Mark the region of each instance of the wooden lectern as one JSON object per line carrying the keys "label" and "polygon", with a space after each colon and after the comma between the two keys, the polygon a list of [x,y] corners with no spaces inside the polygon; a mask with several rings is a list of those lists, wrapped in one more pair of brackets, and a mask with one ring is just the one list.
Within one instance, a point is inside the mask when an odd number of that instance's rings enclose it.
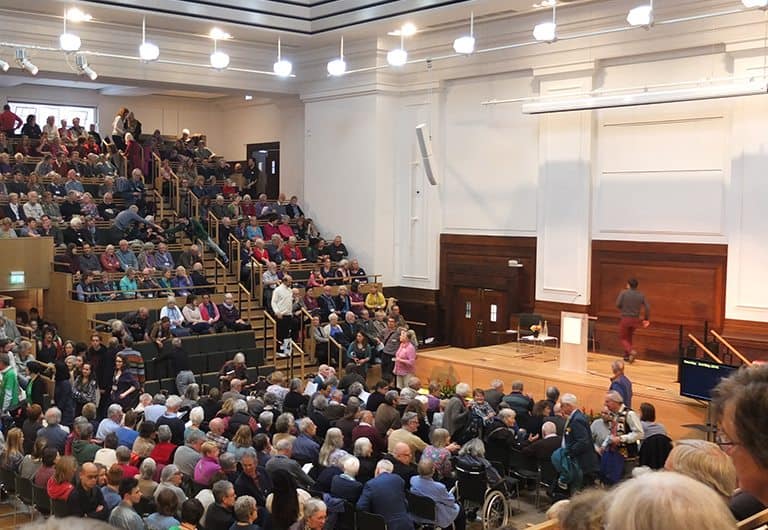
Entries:
{"label": "wooden lectern", "polygon": [[587,314],[567,312],[563,311],[561,317],[560,358],[560,369],[574,372],[587,373],[588,329],[588,323],[590,318]]}

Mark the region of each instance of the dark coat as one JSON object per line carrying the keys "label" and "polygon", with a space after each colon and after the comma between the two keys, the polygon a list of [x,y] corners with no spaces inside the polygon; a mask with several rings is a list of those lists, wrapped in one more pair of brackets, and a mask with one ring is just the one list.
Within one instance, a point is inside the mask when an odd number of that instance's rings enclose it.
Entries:
{"label": "dark coat", "polygon": [[357,509],[381,515],[386,522],[388,530],[413,530],[413,524],[408,514],[405,496],[403,492],[405,487],[403,479],[397,475],[389,473],[382,473],[365,484],[362,494],[356,505]]}
{"label": "dark coat", "polygon": [[565,448],[568,455],[576,459],[583,473],[596,473],[599,469],[599,460],[594,448],[592,441],[590,427],[586,417],[581,411],[575,410],[566,422],[564,435],[565,439]]}
{"label": "dark coat", "polygon": [[339,475],[332,478],[330,494],[331,493],[332,496],[346,500],[354,504],[359,500],[363,490],[363,484],[362,484],[356,480],[350,480]]}

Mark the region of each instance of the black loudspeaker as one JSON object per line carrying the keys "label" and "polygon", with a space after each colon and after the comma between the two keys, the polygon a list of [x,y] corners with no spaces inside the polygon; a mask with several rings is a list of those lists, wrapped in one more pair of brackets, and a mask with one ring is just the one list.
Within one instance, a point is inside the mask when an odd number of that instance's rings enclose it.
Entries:
{"label": "black loudspeaker", "polygon": [[423,163],[425,174],[430,184],[434,186],[438,184],[438,180],[432,164],[432,151],[431,140],[426,130],[426,124],[421,124],[416,127],[416,132],[419,148]]}

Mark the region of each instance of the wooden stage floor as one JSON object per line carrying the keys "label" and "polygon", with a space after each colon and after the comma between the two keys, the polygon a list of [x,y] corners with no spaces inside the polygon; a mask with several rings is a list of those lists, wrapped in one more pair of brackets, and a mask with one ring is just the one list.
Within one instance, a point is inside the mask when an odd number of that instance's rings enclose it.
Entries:
{"label": "wooden stage floor", "polygon": [[[536,400],[543,399],[546,387],[552,385],[558,387],[561,393],[574,393],[587,412],[598,413],[602,406],[605,394],[610,383],[611,362],[618,357],[589,352],[587,374],[559,370],[558,348],[519,346],[513,342],[499,345],[470,349],[447,347],[418,352],[416,374],[425,386],[428,381],[466,382],[473,387],[488,389],[491,381],[498,378],[504,381],[506,393],[510,391],[512,382],[518,380],[524,382],[524,392],[530,394]],[[646,401],[655,405],[657,413],[657,421],[664,424],[673,439],[692,438],[704,438],[704,432],[682,426],[706,423],[706,404],[679,395],[679,385],[676,381],[678,368],[674,365],[639,359],[632,365],[628,364],[625,372],[633,384],[633,408],[639,411],[639,405]]]}

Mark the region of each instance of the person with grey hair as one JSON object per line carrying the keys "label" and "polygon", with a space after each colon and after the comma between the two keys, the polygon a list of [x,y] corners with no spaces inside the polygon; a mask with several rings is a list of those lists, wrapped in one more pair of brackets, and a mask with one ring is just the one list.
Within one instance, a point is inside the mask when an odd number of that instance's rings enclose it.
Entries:
{"label": "person with grey hair", "polygon": [[605,517],[605,530],[653,530],[661,527],[667,530],[687,530],[693,528],[700,530],[735,530],[737,525],[727,506],[715,491],[703,484],[689,477],[673,472],[649,472],[623,483],[612,492],[609,505]]}
{"label": "person with grey hair", "polygon": [[140,463],[139,470],[138,485],[143,498],[152,498],[158,485],[158,483],[153,480],[153,478],[157,469],[157,463],[152,457],[146,458]]}
{"label": "person with grey hair", "polygon": [[318,429],[310,417],[305,417],[297,420],[297,425],[299,434],[294,442],[293,449],[293,458],[300,462],[306,463],[317,461],[319,454],[320,446],[315,437]]}
{"label": "person with grey hair", "polygon": [[174,454],[173,462],[184,475],[190,478],[194,477],[194,469],[196,464],[202,457],[200,450],[201,446],[207,439],[206,434],[201,432],[192,432],[189,436],[186,444],[178,447]]}
{"label": "person with grey hair", "polygon": [[516,422],[516,412],[511,408],[502,407],[497,415],[489,426],[485,430],[485,447],[489,460],[494,461],[504,462],[508,461],[510,452],[514,450],[520,450],[521,444],[520,433],[525,433],[525,431],[520,431]]}
{"label": "person with grey hair", "polygon": [[600,466],[598,456],[594,449],[591,434],[590,425],[585,415],[579,410],[577,396],[566,392],[561,399],[561,411],[567,418],[564,431],[564,440],[563,447],[567,454],[577,462],[583,474],[583,485],[591,485],[595,481]]}
{"label": "person with grey hair", "polygon": [[114,403],[107,408],[107,417],[100,422],[97,432],[96,438],[102,440],[109,434],[118,430],[121,426],[123,415],[123,411],[121,405]]}
{"label": "person with grey hair", "polygon": [[604,403],[613,416],[611,429],[612,435],[606,439],[605,444],[608,450],[618,453],[624,458],[624,477],[629,476],[634,468],[638,465],[639,455],[639,443],[644,439],[644,431],[639,416],[625,405],[621,394],[616,391],[609,391],[606,395]]}
{"label": "person with grey hair", "polygon": [[501,401],[507,404],[516,412],[517,422],[520,427],[530,430],[529,425],[534,403],[532,398],[528,395],[524,394],[524,385],[522,381],[513,381],[511,389],[511,393],[505,396]]}
{"label": "person with grey hair", "polygon": [[419,418],[417,412],[405,412],[401,419],[401,428],[394,430],[389,434],[388,441],[388,452],[393,453],[395,446],[399,443],[405,443],[410,447],[413,455],[422,452],[428,446],[425,442],[415,434],[419,427]]}
{"label": "person with grey hair", "polygon": [[153,495],[156,500],[160,492],[167,489],[172,491],[177,497],[181,505],[187,498],[185,493],[181,488],[183,477],[181,472],[177,466],[173,464],[169,464],[163,468],[160,477],[161,482],[158,485]]}
{"label": "person with grey hair", "polygon": [[343,458],[340,462],[343,472],[339,475],[334,476],[331,481],[331,487],[330,492],[332,496],[343,499],[351,503],[355,504],[359,498],[363,489],[363,485],[356,478],[360,469],[360,462],[357,457],[350,455]]}
{"label": "person with grey hair", "polygon": [[392,472],[394,468],[392,462],[385,460],[380,460],[376,466],[375,477],[367,482],[356,505],[357,510],[370,512],[382,516],[389,530],[413,530],[413,522],[408,514],[406,500],[404,493],[405,483],[403,479]]}
{"label": "person with grey hair", "polygon": [[624,404],[631,409],[631,402],[633,393],[631,380],[625,375],[625,363],[621,360],[616,360],[611,363],[612,376],[609,391],[616,391],[622,396]]}
{"label": "person with grey hair", "polygon": [[264,469],[259,467],[258,457],[256,452],[252,447],[242,454],[240,461],[242,471],[237,478],[234,484],[237,495],[251,495],[256,499],[259,506],[265,506],[267,493],[272,489],[271,479]]}
{"label": "person with grey hair", "polygon": [[233,484],[227,480],[220,480],[212,484],[211,488],[214,499],[214,503],[209,506],[205,514],[205,528],[216,529],[229,529],[235,522],[235,517],[234,508],[236,501],[236,496]]}
{"label": "person with grey hair", "polygon": [[388,435],[389,431],[400,428],[401,424],[400,415],[396,407],[399,401],[399,393],[395,390],[388,390],[384,397],[384,401],[377,409],[375,415],[375,426],[382,437]]}
{"label": "person with grey hair", "polygon": [[[410,478],[410,490],[413,494],[432,499],[435,504],[435,521],[422,521],[436,524],[440,528],[450,528],[453,524],[454,530],[463,530],[466,526],[466,517],[460,504],[456,502],[456,498],[451,494],[443,483],[434,480],[435,467],[433,461],[428,459],[422,459],[417,466],[418,475]],[[420,522],[419,518],[414,518],[416,523]]]}
{"label": "person with grey hair", "polygon": [[258,518],[258,508],[256,499],[253,497],[248,495],[244,495],[237,498],[234,505],[234,513],[236,521],[231,530],[257,530],[261,527],[252,523]]}
{"label": "person with grey hair", "polygon": [[268,461],[266,465],[266,472],[272,477],[276,471],[281,470],[288,472],[295,478],[300,487],[309,489],[314,485],[315,481],[303,471],[299,463],[292,459],[293,441],[285,438],[274,443],[274,448],[275,454]]}
{"label": "person with grey hair", "polygon": [[59,454],[64,454],[64,450],[69,432],[59,425],[61,418],[61,411],[56,407],[52,407],[45,411],[45,419],[48,426],[38,429],[36,438],[45,438],[48,442],[48,447],[54,447],[58,450]]}
{"label": "person with grey hair", "polygon": [[289,530],[322,530],[328,526],[332,521],[328,516],[328,509],[326,505],[322,500],[314,498],[310,498],[303,504],[303,517],[289,528]]}
{"label": "person with grey hair", "polygon": [[529,437],[530,444],[523,448],[522,453],[527,457],[531,457],[539,462],[544,461],[550,461],[551,457],[555,450],[562,446],[562,438],[557,435],[555,423],[547,421],[542,426],[542,432],[541,436],[537,435]]}
{"label": "person with grey hair", "polygon": [[155,422],[166,412],[166,396],[159,392],[153,396],[151,405],[145,407],[144,412],[144,420]]}
{"label": "person with grey hair", "polygon": [[270,432],[273,423],[274,417],[274,413],[270,410],[264,410],[259,414],[258,418],[258,422],[260,426],[262,431],[266,432]]}
{"label": "person with grey hair", "polygon": [[180,447],[184,442],[184,437],[185,425],[183,420],[179,418],[179,410],[183,401],[178,395],[170,395],[166,401],[166,412],[156,421],[156,426],[166,425],[171,429],[172,435],[171,442]]}
{"label": "person with grey hair", "polygon": [[460,433],[467,425],[470,419],[471,409],[467,407],[465,399],[469,394],[471,389],[469,385],[465,383],[457,383],[455,390],[455,395],[450,398],[444,409],[443,422],[443,428],[447,429],[452,437],[458,441]]}
{"label": "person with grey hair", "polygon": [[317,394],[312,401],[312,410],[308,413],[308,417],[310,417],[317,428],[316,437],[324,438],[325,434],[330,427],[330,421],[327,416],[327,412],[329,405],[327,397],[322,394]]}
{"label": "person with grey hair", "polygon": [[491,405],[496,412],[498,412],[500,404],[504,396],[504,382],[500,379],[494,379],[490,384],[490,388],[485,390],[486,401]]}
{"label": "person with grey hair", "polygon": [[218,459],[219,465],[221,468],[221,472],[223,472],[233,484],[237,477],[237,460],[234,454],[228,452],[224,452],[219,455]]}

